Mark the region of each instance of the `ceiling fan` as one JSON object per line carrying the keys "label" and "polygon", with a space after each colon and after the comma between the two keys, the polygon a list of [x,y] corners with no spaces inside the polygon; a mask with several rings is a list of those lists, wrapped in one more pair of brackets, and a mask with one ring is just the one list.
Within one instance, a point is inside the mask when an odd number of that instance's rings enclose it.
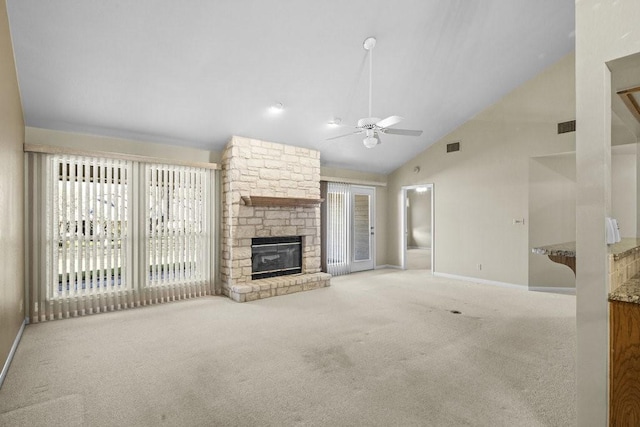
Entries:
{"label": "ceiling fan", "polygon": [[346,127],[351,127],[358,130],[350,133],[329,138],[326,140],[331,140],[357,134],[364,134],[363,144],[368,148],[372,148],[380,143],[380,134],[392,134],[410,136],[420,136],[423,130],[396,129],[391,127],[399,123],[403,118],[395,115],[382,119],[377,118],[372,116],[372,57],[373,49],[376,44],[376,38],[370,37],[364,41],[363,45],[365,50],[369,51],[370,78],[369,79],[369,117],[359,119],[356,126],[350,126],[340,125]]}

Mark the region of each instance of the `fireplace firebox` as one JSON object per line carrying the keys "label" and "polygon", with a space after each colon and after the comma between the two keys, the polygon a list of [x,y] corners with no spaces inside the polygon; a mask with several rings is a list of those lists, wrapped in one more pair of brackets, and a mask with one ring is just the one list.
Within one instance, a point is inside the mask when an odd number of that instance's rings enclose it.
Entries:
{"label": "fireplace firebox", "polygon": [[285,237],[264,237],[252,239],[252,280],[285,275],[302,273],[302,236],[287,236]]}

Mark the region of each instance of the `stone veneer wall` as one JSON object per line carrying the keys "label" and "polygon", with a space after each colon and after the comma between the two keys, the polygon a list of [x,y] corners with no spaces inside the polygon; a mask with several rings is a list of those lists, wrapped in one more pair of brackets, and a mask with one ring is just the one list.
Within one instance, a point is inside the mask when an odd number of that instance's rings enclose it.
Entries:
{"label": "stone veneer wall", "polygon": [[[239,302],[247,301],[321,287],[329,286],[330,275],[320,272],[321,252],[320,227],[320,207],[263,207],[245,206],[240,196],[258,196],[320,199],[320,152],[313,150],[234,136],[228,144],[222,154],[223,178],[223,217],[221,274],[223,294]],[[257,280],[251,280],[251,238],[256,237],[267,237],[302,236],[302,274]]]}

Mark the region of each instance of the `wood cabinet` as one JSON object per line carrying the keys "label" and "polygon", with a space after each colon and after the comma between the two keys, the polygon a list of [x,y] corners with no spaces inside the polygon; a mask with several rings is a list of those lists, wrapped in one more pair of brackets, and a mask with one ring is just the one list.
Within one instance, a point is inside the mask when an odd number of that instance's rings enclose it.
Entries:
{"label": "wood cabinet", "polygon": [[610,405],[609,410],[610,426],[640,426],[640,304],[617,301],[610,301]]}

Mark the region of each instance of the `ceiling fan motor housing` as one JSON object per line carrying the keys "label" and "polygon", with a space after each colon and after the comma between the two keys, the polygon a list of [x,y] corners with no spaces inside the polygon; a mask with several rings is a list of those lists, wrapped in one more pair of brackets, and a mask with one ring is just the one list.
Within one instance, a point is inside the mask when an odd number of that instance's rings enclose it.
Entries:
{"label": "ceiling fan motor housing", "polygon": [[373,117],[368,117],[370,118],[363,118],[358,120],[357,128],[366,129],[372,129],[376,128],[376,123],[378,123],[381,119]]}

